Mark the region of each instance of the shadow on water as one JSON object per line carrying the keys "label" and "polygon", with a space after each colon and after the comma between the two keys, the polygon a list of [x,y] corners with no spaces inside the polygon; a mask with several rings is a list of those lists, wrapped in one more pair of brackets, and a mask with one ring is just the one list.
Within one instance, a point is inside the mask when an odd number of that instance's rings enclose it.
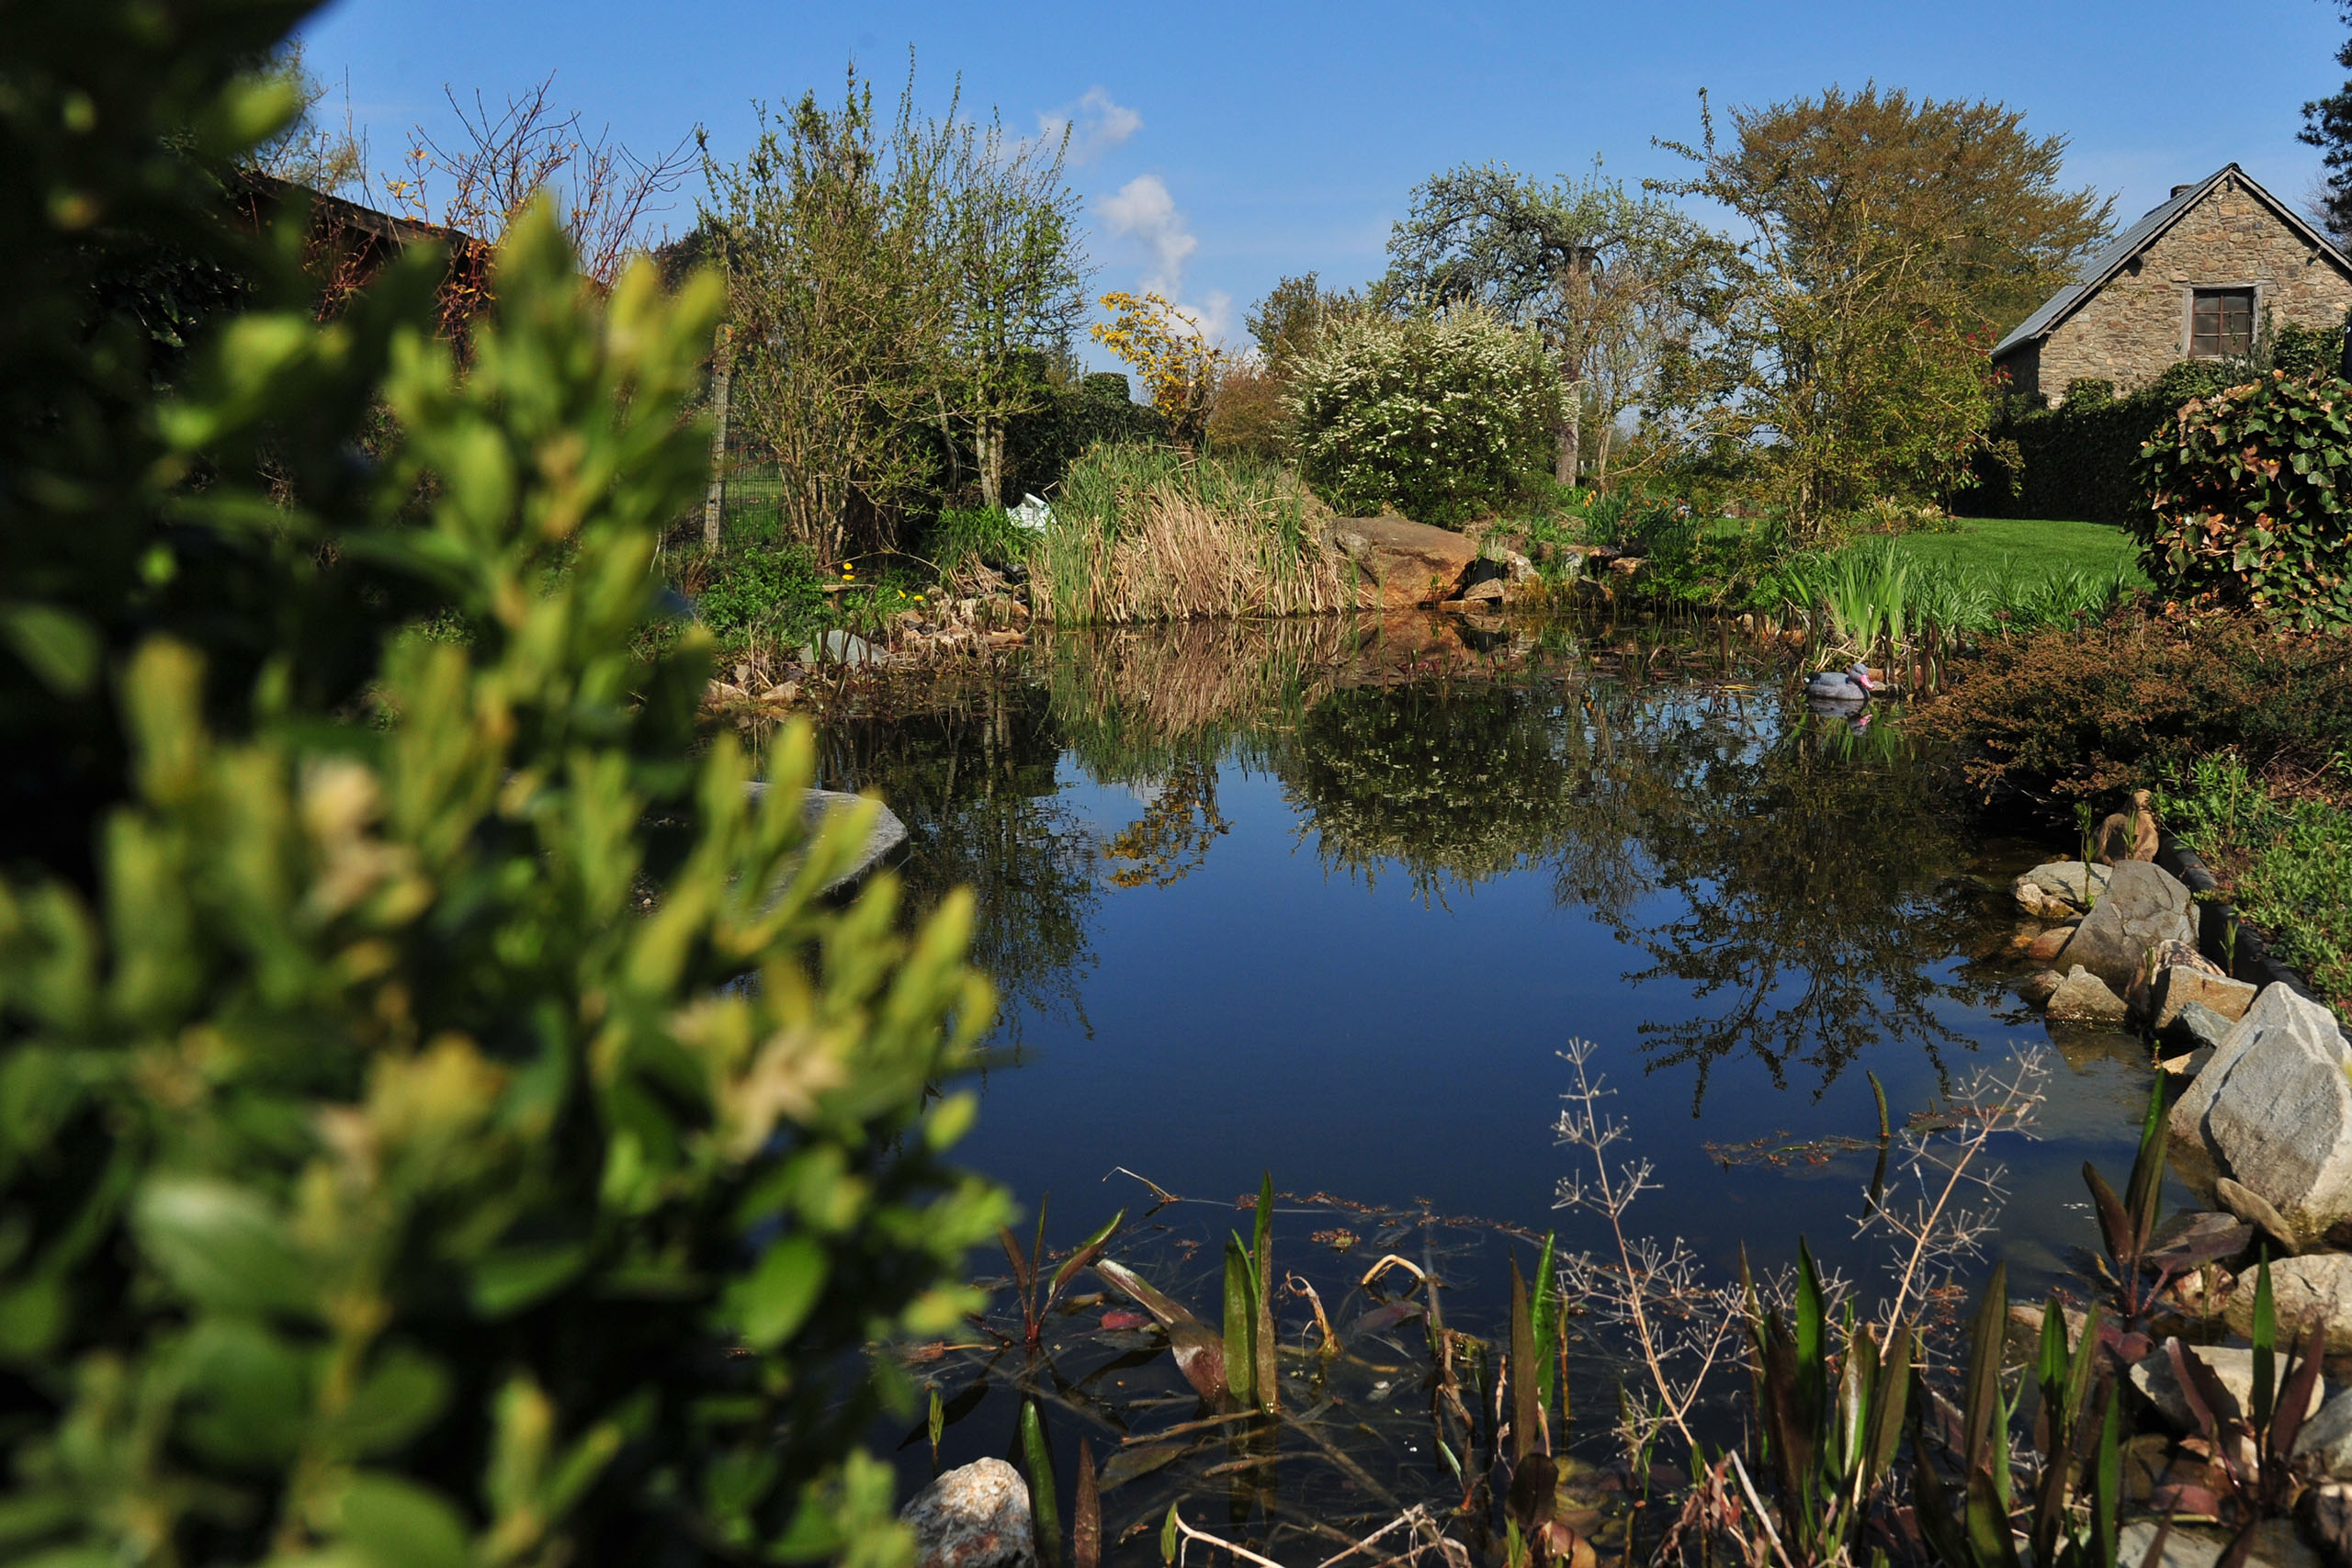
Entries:
{"label": "shadow on water", "polygon": [[[1866,727],[1803,711],[1781,666],[1747,658],[1709,630],[1401,616],[1063,633],[1038,643],[1014,674],[828,721],[822,783],[880,792],[911,831],[900,872],[918,908],[962,883],[978,895],[977,953],[1004,997],[999,1043],[1021,1069],[990,1074],[966,1157],[1035,1211],[1052,1195],[1051,1254],[1148,1192],[1193,1195],[1123,1229],[1115,1255],[1213,1323],[1233,1201],[1273,1168],[1283,1272],[1312,1287],[1345,1346],[1324,1359],[1302,1290],[1280,1292],[1287,1409],[1247,1441],[1213,1419],[1129,1302],[1085,1275],[1027,1348],[1006,1277],[976,1334],[922,1351],[912,1371],[942,1398],[941,1465],[1014,1450],[1021,1399],[1040,1401],[1068,1501],[1079,1440],[1116,1464],[1104,1503],[1106,1556],[1155,1556],[1159,1517],[1172,1498],[1205,1499],[1262,1545],[1277,1519],[1311,1536],[1333,1519],[1376,1523],[1388,1501],[1460,1494],[1430,1371],[1449,1333],[1498,1341],[1510,1258],[1528,1269],[1547,1231],[1576,1251],[1600,1240],[1554,1199],[1572,1163],[1555,1139],[1566,1042],[1589,1037],[1660,1187],[1632,1217],[1643,1233],[1680,1236],[1711,1269],[1786,1261],[1801,1235],[1854,1279],[1883,1268],[1883,1249],[1852,1239],[1877,1115],[1862,1066],[1883,1082],[1898,1124],[2045,1032],[2004,999],[2007,881],[2037,851],[1982,840],[1889,713]],[[2075,1210],[2082,1159],[2127,1166],[2146,1068],[2130,1045],[2065,1041],[2041,1141],[2013,1150],[2004,1246],[2025,1289],[2064,1279],[2090,1230]],[[1577,1451],[1605,1459],[1624,1369],[1594,1352],[1567,1370]],[[1360,1276],[1389,1250],[1444,1279],[1443,1323]],[[901,1454],[916,1481],[933,1458],[920,1430]]]}

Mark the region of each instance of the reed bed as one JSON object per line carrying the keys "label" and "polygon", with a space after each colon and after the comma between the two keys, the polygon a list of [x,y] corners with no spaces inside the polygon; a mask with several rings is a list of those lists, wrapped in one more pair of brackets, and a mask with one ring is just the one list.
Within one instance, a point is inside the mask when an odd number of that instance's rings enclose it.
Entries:
{"label": "reed bed", "polygon": [[1345,561],[1321,537],[1322,507],[1293,475],[1274,465],[1248,460],[1196,457],[1163,448],[1109,445],[1091,450],[1072,466],[1054,501],[1055,520],[1033,548],[1031,567],[1042,590],[1041,616],[1063,624],[1115,624],[1310,615],[1345,608],[1352,604],[1352,582]]}

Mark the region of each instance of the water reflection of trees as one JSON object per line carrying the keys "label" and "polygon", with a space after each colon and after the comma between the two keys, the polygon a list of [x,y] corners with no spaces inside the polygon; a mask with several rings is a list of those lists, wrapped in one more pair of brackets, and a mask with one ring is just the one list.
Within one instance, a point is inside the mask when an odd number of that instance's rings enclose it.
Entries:
{"label": "water reflection of trees", "polygon": [[1310,709],[1279,763],[1288,796],[1302,814],[1302,831],[1312,831],[1325,866],[1373,883],[1385,866],[1401,867],[1423,898],[1441,893],[1447,883],[1474,885],[1544,859],[1559,838],[1585,752],[1581,728],[1564,723],[1558,689],[1481,682],[1358,687],[1331,693]]}
{"label": "water reflection of trees", "polygon": [[1968,845],[1952,803],[1940,795],[1933,774],[1894,750],[1858,756],[1850,744],[1827,745],[1805,725],[1781,733],[1779,714],[1747,698],[1694,694],[1659,702],[1626,702],[1623,724],[1638,737],[1637,753],[1668,806],[1641,809],[1634,823],[1657,888],[1674,896],[1674,916],[1645,924],[1600,908],[1600,917],[1653,961],[1631,981],[1678,980],[1719,1008],[1704,1018],[1642,1024],[1645,1056],[1653,1066],[1691,1066],[1696,1115],[1715,1063],[1737,1052],[1752,1053],[1781,1088],[1798,1066],[1823,1089],[1865,1048],[1901,1043],[1919,1047],[1942,1073],[1944,1049],[1964,1042],[1938,1020],[1936,1003],[1969,998],[1972,987],[1939,976],[1980,918],[1963,869]]}
{"label": "water reflection of trees", "polygon": [[1422,896],[1541,865],[1549,868],[1558,902],[1581,906],[1651,961],[1628,982],[1679,981],[1713,1010],[1705,1017],[1642,1026],[1650,1064],[1694,1068],[1694,1110],[1718,1060],[1746,1050],[1782,1086],[1800,1066],[1824,1088],[1866,1046],[1908,1042],[1936,1060],[1961,1038],[1937,1021],[1936,1003],[1969,994],[1939,973],[1976,921],[1973,890],[1958,878],[1967,849],[1958,816],[1901,750],[1783,728],[1779,697],[1736,684],[1594,678],[1585,673],[1519,684],[1453,683],[1337,691],[1316,704],[1277,764],[1327,865],[1372,880],[1383,866],[1401,868]]}
{"label": "water reflection of trees", "polygon": [[[1007,994],[1012,1018],[1028,1009],[1075,1014],[1099,904],[1108,889],[1169,886],[1214,855],[1227,822],[1216,796],[1220,766],[1274,773],[1327,867],[1366,880],[1399,874],[1425,898],[1519,871],[1547,875],[1556,902],[1581,907],[1644,958],[1626,981],[1683,987],[1705,1015],[1642,1026],[1647,1062],[1692,1071],[1695,1111],[1719,1062],[1750,1054],[1778,1083],[1829,1084],[1866,1047],[1905,1042],[1940,1062],[1959,1038],[1938,1022],[1938,1006],[1969,995],[1948,961],[1977,927],[1963,820],[1891,736],[1785,725],[1777,682],[1653,676],[1655,649],[1607,649],[1502,672],[1418,678],[1429,652],[1328,619],[1261,626],[1201,626],[1056,637],[1026,682],[979,689],[915,716],[834,723],[826,735],[827,782],[882,791],[916,840],[905,871],[919,902],[968,882],[979,895],[978,957]],[[1103,845],[1057,798],[1055,766],[1066,755],[1098,782],[1127,785],[1146,803],[1138,818]]]}
{"label": "water reflection of trees", "polygon": [[1063,743],[1042,689],[1012,683],[959,693],[956,701],[911,716],[840,719],[825,727],[820,773],[830,786],[878,792],[908,825],[910,847],[900,869],[914,906],[927,908],[958,884],[973,887],[978,904],[972,955],[1003,996],[1002,1016],[1016,1045],[1023,1011],[1070,1017],[1084,1026],[1080,983],[1095,963],[1089,934],[1100,898],[1093,836],[1058,799],[1057,773]]}

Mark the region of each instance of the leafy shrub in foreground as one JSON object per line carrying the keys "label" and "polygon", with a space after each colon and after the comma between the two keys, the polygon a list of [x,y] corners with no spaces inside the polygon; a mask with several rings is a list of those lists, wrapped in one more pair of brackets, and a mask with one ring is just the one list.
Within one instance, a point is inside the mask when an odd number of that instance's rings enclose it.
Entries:
{"label": "leafy shrub in foreground", "polygon": [[2233,748],[2255,767],[2321,765],[2352,742],[2352,637],[2275,633],[2249,617],[2226,615],[2186,623],[2120,614],[2089,627],[2055,627],[1988,642],[1976,656],[1949,666],[1943,693],[1914,715],[1913,730],[1956,743],[1968,783],[1984,795],[2012,789],[2042,800],[2107,795],[2188,770],[2199,757]]}
{"label": "leafy shrub in foreground", "polygon": [[1392,506],[1418,522],[1455,526],[1501,503],[1530,476],[1546,468],[1561,412],[1557,371],[1534,333],[1511,327],[1484,310],[1462,309],[1401,320],[1364,312],[1335,319],[1294,371],[1293,406],[1302,475],[1328,502],[1343,513],[1367,513]]}
{"label": "leafy shrub in foreground", "polygon": [[2339,481],[2352,479],[2352,385],[2335,378],[2305,381],[2275,371],[2266,378],[2190,401],[2143,447],[2137,470],[2148,491],[2149,508],[2129,525],[2142,545],[2145,569],[2161,591],[2202,608],[2250,608],[2302,629],[2352,626],[2352,498],[2339,492]]}
{"label": "leafy shrub in foreground", "polygon": [[[300,288],[220,327],[169,400],[74,359],[85,299],[60,257],[90,211],[127,213],[204,175],[141,115],[162,104],[207,131],[265,135],[292,107],[238,76],[300,10],[96,0],[0,19],[0,186],[6,320],[0,377],[18,414],[46,396],[56,417],[6,425],[6,543],[5,592],[9,738],[39,747],[102,728],[119,766],[92,846],[56,840],[0,872],[0,1338],[10,1554],[60,1563],[289,1562],[419,1568],[894,1557],[888,1471],[855,1446],[898,1380],[862,1353],[876,1337],[945,1328],[970,1304],[960,1260],[1003,1217],[1001,1197],[941,1163],[973,1101],[926,1097],[988,1022],[989,989],[964,963],[967,899],[902,936],[887,875],[844,909],[821,899],[872,820],[862,811],[809,842],[797,808],[813,747],[796,732],[762,802],[732,740],[690,754],[709,642],[695,631],[648,660],[629,649],[653,612],[655,538],[696,494],[707,435],[684,418],[718,302],[707,281],[673,301],[640,266],[604,303],[583,286],[545,206],[511,232],[464,377],[434,334],[435,257],[404,265],[322,327]],[[112,584],[242,559],[253,615],[105,615]],[[360,649],[380,725],[301,666],[307,630],[328,614]],[[398,589],[447,608],[466,636],[407,635]],[[379,403],[390,413],[373,467],[349,462],[352,434]],[[346,595],[332,571],[364,560],[382,590]],[[684,824],[666,855],[640,829],[653,812]],[[57,103],[99,104],[61,140]]]}

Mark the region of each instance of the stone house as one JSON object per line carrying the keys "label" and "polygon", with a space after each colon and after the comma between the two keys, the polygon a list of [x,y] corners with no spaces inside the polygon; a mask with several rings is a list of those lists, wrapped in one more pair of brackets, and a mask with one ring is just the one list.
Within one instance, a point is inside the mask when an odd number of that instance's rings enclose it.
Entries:
{"label": "stone house", "polygon": [[2247,355],[2267,317],[2274,323],[2328,328],[2343,322],[2352,304],[2352,263],[2327,237],[2232,163],[2198,184],[2175,186],[2171,196],[2083,265],[2075,281],[2061,288],[2000,342],[1991,357],[2018,390],[2061,403],[2068,383],[2080,378],[2105,378],[2120,393],[2135,389],[2180,359]]}

